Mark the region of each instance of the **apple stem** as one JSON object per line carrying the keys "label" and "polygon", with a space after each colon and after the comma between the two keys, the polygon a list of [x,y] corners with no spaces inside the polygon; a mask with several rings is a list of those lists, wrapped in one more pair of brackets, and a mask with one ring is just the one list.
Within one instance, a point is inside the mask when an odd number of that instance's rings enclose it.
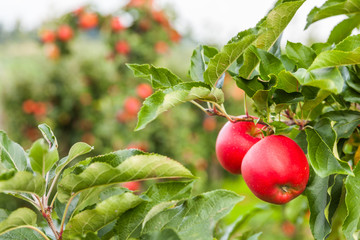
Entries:
{"label": "apple stem", "polygon": [[289,191],[289,186],[285,185],[281,185],[280,188],[283,192],[288,193]]}
{"label": "apple stem", "polygon": [[247,96],[248,95],[244,94],[244,104],[245,114],[248,118],[249,117],[247,105]]}

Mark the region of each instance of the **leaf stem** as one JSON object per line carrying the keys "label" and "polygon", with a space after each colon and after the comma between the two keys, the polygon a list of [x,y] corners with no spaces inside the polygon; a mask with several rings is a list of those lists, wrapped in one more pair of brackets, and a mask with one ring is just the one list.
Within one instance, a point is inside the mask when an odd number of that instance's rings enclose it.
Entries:
{"label": "leaf stem", "polygon": [[62,235],[63,231],[63,229],[67,213],[67,212],[72,201],[79,192],[77,193],[76,193],[73,195],[71,197],[66,205],[62,219],[60,229],[60,235]]}
{"label": "leaf stem", "polygon": [[202,106],[200,104],[193,100],[189,101],[199,108],[204,112],[207,114],[208,114],[207,110]]}
{"label": "leaf stem", "polygon": [[53,198],[49,207],[51,209],[53,209],[53,206],[58,194],[58,193],[57,191]]}
{"label": "leaf stem", "polygon": [[245,113],[246,117],[249,117],[247,103],[247,96],[248,95],[244,94],[244,105]]}

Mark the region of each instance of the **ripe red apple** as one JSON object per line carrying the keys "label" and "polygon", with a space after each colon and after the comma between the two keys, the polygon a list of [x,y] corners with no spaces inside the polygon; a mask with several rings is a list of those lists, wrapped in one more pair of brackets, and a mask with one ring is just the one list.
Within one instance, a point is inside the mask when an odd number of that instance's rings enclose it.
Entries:
{"label": "ripe red apple", "polygon": [[244,157],[248,150],[264,136],[261,130],[265,125],[260,124],[256,124],[252,122],[240,121],[233,123],[229,121],[223,126],[218,135],[216,142],[216,152],[217,158],[223,167],[228,171],[234,174],[241,174],[241,165]]}
{"label": "ripe red apple", "polygon": [[204,130],[205,130],[209,132],[214,131],[216,128],[217,122],[215,118],[213,117],[206,117],[203,121],[202,125],[203,125]]}
{"label": "ripe red apple", "polygon": [[136,92],[139,97],[143,99],[144,99],[150,96],[153,92],[152,88],[149,84],[145,83],[143,83],[139,84],[136,88]]}
{"label": "ripe red apple", "polygon": [[154,47],[156,52],[159,54],[166,54],[164,53],[168,52],[168,50],[169,48],[167,43],[163,41],[158,41],[155,45]]}
{"label": "ripe red apple", "polygon": [[41,32],[40,37],[42,42],[45,43],[51,43],[55,41],[56,39],[56,35],[53,31],[49,30],[45,30]]}
{"label": "ripe red apple", "polygon": [[49,44],[45,46],[45,53],[48,58],[52,60],[57,60],[60,56],[60,51],[59,47],[55,44]]}
{"label": "ripe red apple", "polygon": [[279,135],[272,135],[266,137],[252,146],[245,156],[241,166],[243,178],[250,189],[257,197],[267,202],[278,204],[285,204],[302,193],[305,189],[309,176],[309,165],[306,156],[300,147],[291,139],[285,136]]}
{"label": "ripe red apple", "polygon": [[96,27],[98,23],[98,18],[97,14],[93,13],[82,13],[79,18],[79,26],[83,29],[88,30]]}
{"label": "ripe red apple", "polygon": [[73,36],[73,32],[72,28],[68,25],[62,25],[58,28],[57,33],[57,35],[59,39],[60,40],[65,42],[70,40]]}
{"label": "ripe red apple", "polygon": [[141,107],[141,103],[140,100],[134,97],[127,97],[124,103],[124,107],[125,111],[129,113],[129,114],[136,115],[138,111],[139,111]]}
{"label": "ripe red apple", "polygon": [[181,36],[176,30],[172,29],[171,29],[169,33],[170,40],[173,42],[177,43],[181,40]]}
{"label": "ripe red apple", "polygon": [[126,55],[129,54],[130,50],[130,46],[127,41],[123,40],[119,41],[118,41],[115,46],[115,49],[118,54]]}
{"label": "ripe red apple", "polygon": [[111,28],[113,32],[118,32],[125,29],[125,28],[121,22],[120,22],[119,18],[115,17],[114,16],[111,20]]}
{"label": "ripe red apple", "polygon": [[294,236],[296,232],[296,226],[292,223],[289,221],[284,221],[281,226],[282,232],[283,230],[284,235],[290,238],[294,237]]}
{"label": "ripe red apple", "polygon": [[135,191],[140,190],[141,185],[140,182],[136,181],[132,181],[130,182],[126,182],[121,184],[122,186],[123,187],[128,189],[132,191]]}

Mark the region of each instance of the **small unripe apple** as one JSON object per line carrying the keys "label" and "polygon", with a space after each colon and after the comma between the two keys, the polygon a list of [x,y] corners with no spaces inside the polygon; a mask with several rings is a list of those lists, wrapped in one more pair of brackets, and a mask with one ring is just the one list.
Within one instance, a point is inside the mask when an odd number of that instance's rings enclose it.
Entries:
{"label": "small unripe apple", "polygon": [[70,40],[73,36],[73,32],[72,28],[68,25],[62,25],[58,28],[57,33],[58,39],[65,42]]}
{"label": "small unripe apple", "polygon": [[245,156],[241,167],[244,180],[252,192],[259,198],[267,202],[278,204],[285,204],[299,195],[305,190],[309,175],[309,165],[306,156],[300,147],[291,139],[285,136],[279,135],[272,135],[266,137],[252,146]]}
{"label": "small unripe apple", "polygon": [[130,46],[127,41],[123,40],[119,41],[115,44],[115,49],[118,54],[126,55],[129,54],[130,50]]}
{"label": "small unripe apple", "polygon": [[93,13],[82,13],[79,18],[79,26],[83,29],[88,30],[96,27],[98,23],[98,18],[97,14]]}
{"label": "small unripe apple", "polygon": [[139,84],[136,88],[136,92],[137,94],[140,98],[144,99],[148,97],[153,93],[153,89],[152,88],[149,84],[145,83],[143,83]]}
{"label": "small unripe apple", "polygon": [[228,171],[234,174],[239,174],[242,172],[241,167],[243,159],[248,150],[264,136],[261,130],[265,125],[260,124],[256,124],[252,122],[240,121],[233,123],[229,121],[223,126],[218,135],[216,142],[216,152],[217,158],[222,166]]}

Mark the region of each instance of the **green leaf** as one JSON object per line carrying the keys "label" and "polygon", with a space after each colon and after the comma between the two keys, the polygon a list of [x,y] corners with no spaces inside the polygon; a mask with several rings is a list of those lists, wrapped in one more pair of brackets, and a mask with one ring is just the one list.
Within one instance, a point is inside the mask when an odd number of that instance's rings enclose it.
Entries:
{"label": "green leaf", "polygon": [[218,81],[218,80],[226,71],[244,52],[254,41],[256,38],[256,29],[250,29],[239,33],[240,38],[236,42],[231,42],[224,46],[221,51],[212,58],[211,58],[209,62],[208,67],[204,73],[204,78],[205,82],[212,86]]}
{"label": "green leaf", "polygon": [[286,71],[281,71],[278,75],[277,84],[276,88],[279,89],[281,89],[287,92],[287,93],[296,92],[299,90],[299,83],[295,76],[290,72]]}
{"label": "green leaf", "polygon": [[332,93],[339,94],[342,90],[344,84],[344,80],[340,72],[337,68],[331,68],[327,69],[318,69],[310,71],[306,71],[305,69],[300,69],[296,72],[293,74],[298,80],[301,85],[310,86],[316,87],[321,89]]}
{"label": "green leaf", "polygon": [[244,198],[230,191],[224,190],[217,190],[209,192],[197,196],[191,199],[187,200],[182,204],[174,208],[169,209],[159,213],[147,222],[143,230],[144,234],[155,231],[161,231],[168,228],[174,229],[177,232],[181,239],[188,239],[207,240],[213,238],[213,233],[216,223],[232,209],[234,205]]}
{"label": "green leaf", "polygon": [[332,127],[329,119],[325,118],[317,122],[314,128],[306,128],[305,132],[306,132],[308,144],[308,154],[310,162],[315,171],[320,177],[324,177],[328,176],[332,174],[340,174],[353,175],[349,165],[345,162],[341,161],[337,156],[337,151],[334,147],[336,146],[336,133]]}
{"label": "green leaf", "polygon": [[48,172],[59,159],[59,155],[57,149],[58,148],[49,148],[48,144],[45,143],[44,139],[39,139],[35,142],[34,142],[29,152],[30,163],[33,171],[40,173],[43,177]]}
{"label": "green leaf", "polygon": [[358,0],[329,0],[323,4],[320,8],[316,7],[313,8],[309,14],[307,18],[307,24],[305,28],[305,29],[309,27],[311,24],[317,21],[330,17],[338,15],[347,14],[345,15],[352,14],[359,14],[360,12],[360,6]]}
{"label": "green leaf", "polygon": [[83,235],[89,232],[95,232],[99,230],[103,227],[115,220],[128,210],[135,207],[143,201],[142,199],[135,195],[131,193],[124,193],[124,194],[112,196],[101,202],[97,204],[95,208],[91,210],[85,210],[71,218],[67,224],[65,230],[63,234],[64,239],[70,239],[74,236],[79,235]]}
{"label": "green leaf", "polygon": [[316,55],[315,51],[308,47],[300,43],[293,43],[288,41],[286,47],[286,53],[289,58],[295,61],[297,66],[300,68],[308,68],[312,63],[316,57]]}
{"label": "green leaf", "polygon": [[27,208],[19,208],[14,211],[4,220],[0,222],[0,235],[19,227],[33,226],[36,225],[37,217],[36,213],[33,211]]}
{"label": "green leaf", "polygon": [[15,173],[15,174],[12,178],[5,180],[0,181],[0,191],[3,192],[14,192],[33,193],[38,194],[36,195],[41,196],[44,194],[45,190],[45,179],[38,175],[36,176],[29,172],[23,171]]}
{"label": "green leaf", "polygon": [[339,23],[339,24],[335,26],[330,35],[327,41],[329,43],[334,43],[336,44],[340,42],[350,35],[354,29],[360,25],[360,15],[353,15]]}
{"label": "green leaf", "polygon": [[360,42],[360,34],[351,36],[348,37],[338,44],[336,46],[334,49],[335,50],[343,51],[345,52],[349,52],[353,51],[358,48],[359,48]]}
{"label": "green leaf", "polygon": [[50,127],[46,124],[41,124],[37,126],[40,130],[44,138],[48,143],[49,145],[49,149],[56,148],[58,148],[58,145],[57,140],[53,132]]}
{"label": "green leaf", "polygon": [[311,172],[310,173],[310,178],[306,188],[304,192],[308,199],[311,214],[310,217],[310,228],[313,235],[316,240],[321,240],[325,238],[329,234],[331,229],[330,225],[325,216],[325,210],[328,204],[328,191],[327,193],[328,187],[329,177],[325,177],[323,178],[319,176],[314,172],[312,168],[310,168]]}
{"label": "green leaf", "polygon": [[143,198],[148,199],[140,204],[135,208],[127,212],[118,220],[114,229],[114,234],[122,239],[136,238],[140,238],[141,228],[143,223],[150,210],[155,206],[160,203],[165,202],[184,200],[190,197],[193,184],[192,180],[185,182],[169,182],[157,183],[150,186],[146,193],[144,193]]}
{"label": "green leaf", "polygon": [[233,76],[236,82],[236,85],[243,90],[244,90],[247,95],[252,98],[257,91],[264,90],[265,88],[263,84],[258,80],[258,76],[253,77],[255,78],[249,79],[250,80],[241,77]]}
{"label": "green leaf", "polygon": [[255,53],[255,54],[260,61],[260,65],[259,67],[261,78],[264,80],[268,80],[270,79],[269,75],[272,74],[276,75],[285,69],[280,59],[279,59],[272,54],[264,50],[251,46],[249,49]]}
{"label": "green leaf", "polygon": [[144,128],[149,123],[158,117],[162,113],[181,103],[188,101],[195,100],[199,100],[210,101],[215,102],[221,104],[224,100],[224,96],[222,90],[215,88],[211,89],[207,84],[199,82],[188,82],[186,83],[179,84],[173,87],[162,90],[157,91],[145,100],[141,109],[138,114],[138,121],[135,131],[140,130]]}
{"label": "green leaf", "polygon": [[267,111],[269,106],[269,100],[271,96],[270,91],[271,90],[260,90],[256,92],[252,98],[253,101],[256,106],[258,111],[264,116],[266,116]]}
{"label": "green leaf", "polygon": [[5,132],[1,131],[0,132],[0,161],[3,165],[4,166],[9,169],[14,168],[18,171],[22,171],[26,169],[27,165],[27,158],[25,152],[21,146],[10,139]]}
{"label": "green leaf", "polygon": [[79,199],[75,208],[72,214],[74,216],[79,212],[86,208],[87,207],[95,204],[100,201],[104,200],[108,197],[111,196],[115,195],[119,195],[129,190],[119,187],[111,187],[105,186],[103,187],[91,188],[91,189],[81,192]]}
{"label": "green leaf", "polygon": [[63,162],[63,163],[56,167],[56,173],[58,173],[65,168],[67,164],[68,164],[73,160],[79,156],[86,154],[93,150],[93,147],[83,142],[77,142],[79,143],[75,143],[70,149],[66,161]]}
{"label": "green leaf", "polygon": [[304,100],[304,96],[299,92],[296,92],[288,93],[285,91],[281,89],[276,89],[273,95],[272,96],[273,101],[277,104],[285,103],[290,104],[299,102]]}
{"label": "green leaf", "polygon": [[[237,231],[252,217],[256,215],[256,214],[265,210],[269,210],[268,206],[264,205],[259,205],[249,211],[245,214],[244,215],[240,215],[232,224],[227,226],[224,231],[224,233],[221,237],[220,240],[227,240],[232,239],[232,236],[236,236],[237,235]],[[258,234],[259,235],[262,233]]]}
{"label": "green leaf", "polygon": [[352,237],[354,232],[359,230],[360,222],[360,207],[359,209],[360,201],[360,170],[359,163],[354,170],[354,172],[355,176],[348,176],[345,182],[346,193],[345,200],[347,211],[348,212],[347,217],[346,217],[342,228],[345,235],[347,239],[355,239]]}
{"label": "green leaf", "polygon": [[360,63],[360,47],[358,48],[357,48],[352,51],[347,52],[334,49],[335,50],[330,50],[322,52],[317,56],[312,64],[309,68],[309,70],[320,68],[338,67],[342,66],[351,65],[355,65]]}
{"label": "green leaf", "polygon": [[128,68],[130,68],[133,72],[134,76],[137,77],[146,79],[151,82],[153,88],[165,88],[174,86],[184,81],[182,81],[182,80],[166,68],[157,68],[148,64],[126,64]]}
{"label": "green leaf", "polygon": [[204,78],[203,76],[208,64],[209,60],[218,53],[218,49],[204,45],[201,45],[194,49],[191,59],[191,63],[189,72],[190,76],[193,81],[197,81],[204,82]]}
{"label": "green leaf", "polygon": [[[58,184],[58,198],[62,203],[68,200],[72,194],[77,194],[83,191],[91,188],[135,180],[139,180],[169,178],[193,178],[193,174],[179,163],[164,156],[153,154],[144,154],[142,155],[136,155],[128,158],[116,166],[111,166],[111,159],[103,159],[103,162],[94,162],[89,164],[86,169],[77,174],[75,173],[71,173],[65,176]],[[113,153],[115,155],[122,155],[122,151]]]}
{"label": "green leaf", "polygon": [[32,230],[34,229],[26,228],[19,228],[17,229],[12,230],[9,232],[7,232],[1,235],[1,240],[12,240],[17,239],[36,240],[40,240],[44,239],[42,235],[41,235],[36,231]]}
{"label": "green leaf", "polygon": [[143,240],[177,240],[181,240],[181,239],[175,231],[175,230],[168,228],[166,229],[161,230],[163,231],[152,232],[141,237],[140,239]]}
{"label": "green leaf", "polygon": [[338,139],[343,138],[349,138],[355,129],[360,123],[360,112],[356,111],[346,110],[338,110],[340,111],[335,111],[327,112],[320,117],[324,118],[328,118],[332,121],[336,122],[334,126],[333,127],[336,133],[337,133],[337,137]]}
{"label": "green leaf", "polygon": [[[258,34],[255,43],[254,41],[254,46],[263,50],[268,51],[273,45],[277,40],[285,28],[293,17],[304,1],[286,1],[276,6],[272,9],[264,19],[259,22],[257,26],[258,30]],[[257,65],[259,61],[256,56],[251,50],[247,50],[244,54],[244,62],[239,71],[239,75],[245,78],[249,78]]]}

